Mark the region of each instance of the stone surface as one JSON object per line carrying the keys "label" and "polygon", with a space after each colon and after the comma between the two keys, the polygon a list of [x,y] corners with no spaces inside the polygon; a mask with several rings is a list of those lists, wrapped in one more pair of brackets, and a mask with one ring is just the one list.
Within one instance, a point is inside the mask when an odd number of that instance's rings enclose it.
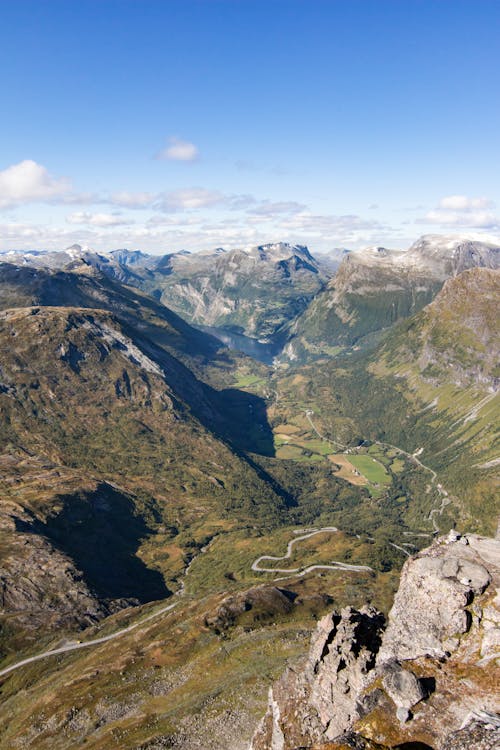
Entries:
{"label": "stone surface", "polygon": [[440,750],[497,750],[500,746],[500,726],[499,717],[496,717],[496,721],[492,724],[486,715],[482,717],[474,718],[464,727],[449,734],[446,738]]}
{"label": "stone surface", "polygon": [[393,701],[397,707],[409,709],[426,697],[426,692],[419,681],[411,671],[401,668],[400,664],[395,664],[393,668],[384,675],[382,682],[384,689]]}
{"label": "stone surface", "polygon": [[408,721],[409,720],[411,715],[409,709],[401,706],[399,706],[396,712],[396,716],[397,718],[400,723],[404,723]]}
{"label": "stone surface", "polygon": [[284,750],[309,745],[311,741],[331,740],[345,732],[360,715],[362,708],[359,697],[373,670],[385,620],[382,614],[374,609],[366,607],[359,612],[348,606],[339,613],[329,614],[320,620],[313,635],[309,657],[295,670],[289,669],[274,687],[270,694],[268,710],[255,735],[252,747],[256,750],[275,749]]}
{"label": "stone surface", "polygon": [[375,665],[375,656],[378,650],[381,632],[385,621],[382,614],[371,608],[365,608],[359,612],[351,608],[345,608],[342,612],[335,629],[327,633],[320,623],[316,642],[313,646],[313,659],[308,667],[312,668],[310,704],[317,712],[322,726],[326,727],[325,732],[326,739],[333,739],[345,730],[359,715],[358,697],[366,684],[368,675]]}
{"label": "stone surface", "polygon": [[475,594],[481,594],[490,582],[490,575],[484,565],[479,562],[477,553],[472,546],[464,546],[459,539],[451,543],[448,536],[445,543],[431,547],[403,568],[400,587],[396,595],[384,643],[379,656],[380,661],[412,659],[424,656],[443,657],[458,646],[460,636],[467,632],[471,623],[471,613],[466,609]]}

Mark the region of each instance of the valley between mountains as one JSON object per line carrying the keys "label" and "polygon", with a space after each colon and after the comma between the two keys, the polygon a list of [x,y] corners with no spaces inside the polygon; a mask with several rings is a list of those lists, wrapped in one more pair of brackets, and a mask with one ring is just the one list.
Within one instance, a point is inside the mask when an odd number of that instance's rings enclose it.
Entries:
{"label": "valley between mountains", "polygon": [[[0,748],[155,750],[159,748],[247,749],[267,706],[269,687],[308,652],[311,633],[332,609],[370,606],[389,613],[403,563],[452,529],[467,535],[487,568],[489,548],[473,540],[496,535],[499,517],[499,246],[472,239],[432,235],[421,238],[408,251],[374,248],[318,260],[305,247],[278,243],[245,250],[155,256],[120,249],[103,255],[77,245],[62,251],[0,254]],[[404,747],[396,742],[412,739],[410,726],[385,738],[365,726],[357,744],[334,745],[335,736],[303,731],[300,747]],[[280,737],[271,705],[267,728],[254,742],[258,748],[293,748],[294,735]],[[495,640],[483,654],[493,669]]]}

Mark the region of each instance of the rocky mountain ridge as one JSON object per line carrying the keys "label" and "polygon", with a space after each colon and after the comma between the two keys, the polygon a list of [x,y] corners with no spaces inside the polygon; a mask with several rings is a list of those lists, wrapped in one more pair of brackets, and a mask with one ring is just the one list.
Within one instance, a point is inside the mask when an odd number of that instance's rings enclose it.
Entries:
{"label": "rocky mountain ridge", "polygon": [[414,314],[432,300],[446,279],[474,267],[498,268],[500,264],[500,245],[476,237],[424,235],[407,250],[392,250],[378,246],[356,251],[315,258],[305,246],[278,242],[246,249],[227,250],[223,248],[197,253],[182,251],[159,256],[123,249],[100,253],[76,244],[59,253],[35,251],[21,253],[9,252],[0,255],[0,261],[32,267],[83,271],[83,266],[96,269],[109,278],[142,290],[195,325],[209,326],[283,348],[282,361],[300,361],[332,354],[336,348],[351,347],[366,341],[398,320]]}
{"label": "rocky mountain ridge", "polygon": [[306,247],[280,242],[244,249],[227,250],[220,248],[210,252],[191,253],[183,251],[159,256],[151,256],[139,251],[117,250],[107,254],[94,252],[90,248],[74,245],[60,253],[25,252],[0,254],[0,260],[26,266],[67,270],[79,263],[87,264],[113,279],[141,289],[182,315],[191,323],[220,327],[263,341],[284,339],[289,322],[305,309],[308,303],[327,281],[331,273],[315,260]]}
{"label": "rocky mountain ridge", "polygon": [[492,242],[488,242],[477,237],[448,235],[429,234],[422,236],[417,240],[406,250],[399,250],[389,249],[382,246],[374,246],[359,250],[350,252],[345,256],[352,260],[356,260],[364,264],[376,266],[380,265],[423,270],[436,277],[444,279],[456,275],[469,268],[475,267],[498,268],[499,262],[500,246]]}
{"label": "rocky mountain ridge", "polygon": [[500,702],[496,689],[500,675],[500,541],[472,535],[464,536],[451,532],[405,563],[398,591],[386,625],[382,614],[369,607],[356,611],[349,607],[322,618],[313,635],[309,654],[301,664],[291,666],[270,690],[268,710],[253,738],[251,750],[329,749],[414,748],[441,750],[447,748],[494,749],[500,740]]}

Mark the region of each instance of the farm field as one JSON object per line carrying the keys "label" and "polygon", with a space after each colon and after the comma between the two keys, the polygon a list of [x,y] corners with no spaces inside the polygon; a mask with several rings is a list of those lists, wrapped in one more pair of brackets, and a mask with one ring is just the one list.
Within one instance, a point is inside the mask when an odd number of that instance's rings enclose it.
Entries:
{"label": "farm field", "polygon": [[390,476],[383,465],[372,456],[358,453],[360,454],[351,454],[349,460],[356,468],[370,483],[382,485],[390,483]]}
{"label": "farm field", "polygon": [[368,480],[356,468],[353,463],[346,458],[345,454],[332,454],[328,456],[329,460],[341,468],[336,473],[337,477],[344,479],[354,485],[363,486],[368,485]]}

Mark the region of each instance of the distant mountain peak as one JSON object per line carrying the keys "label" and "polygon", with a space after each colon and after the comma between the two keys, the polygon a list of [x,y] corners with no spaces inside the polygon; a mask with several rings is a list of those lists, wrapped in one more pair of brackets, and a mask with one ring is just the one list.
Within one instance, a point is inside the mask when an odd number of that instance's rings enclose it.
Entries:
{"label": "distant mountain peak", "polygon": [[150,258],[150,255],[139,250],[131,250],[125,248],[113,250],[109,254],[112,258],[119,263],[125,265],[134,265]]}
{"label": "distant mountain peak", "polygon": [[480,267],[495,269],[500,267],[500,244],[480,235],[435,235],[431,234],[422,236],[408,250],[405,255],[405,261],[408,265],[419,266],[428,270],[443,279],[457,274],[469,268]]}
{"label": "distant mountain peak", "polygon": [[76,259],[81,257],[88,253],[95,254],[95,251],[86,245],[81,245],[75,242],[74,244],[66,248],[63,252],[67,254]]}
{"label": "distant mountain peak", "polygon": [[387,265],[404,265],[405,251],[386,248],[382,246],[370,246],[362,249],[345,252],[342,257],[342,262],[353,263],[361,263],[369,265],[376,265],[380,264]]}

